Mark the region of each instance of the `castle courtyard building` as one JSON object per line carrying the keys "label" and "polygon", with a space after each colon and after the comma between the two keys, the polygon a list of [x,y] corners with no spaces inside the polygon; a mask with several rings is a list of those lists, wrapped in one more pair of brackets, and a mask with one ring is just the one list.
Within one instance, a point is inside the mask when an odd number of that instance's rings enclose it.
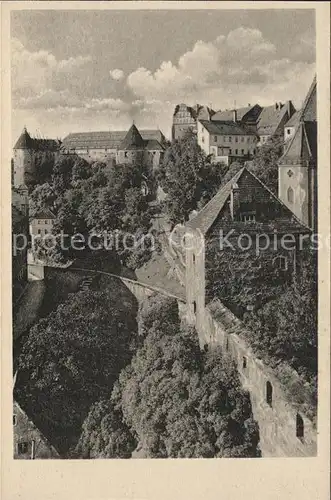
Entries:
{"label": "castle courtyard building", "polygon": [[234,121],[213,121],[198,120],[198,126],[197,139],[200,147],[205,152],[207,156],[211,155],[212,161],[223,163],[228,165],[233,161],[237,159],[249,159],[255,154],[258,141],[256,133],[245,128]]}

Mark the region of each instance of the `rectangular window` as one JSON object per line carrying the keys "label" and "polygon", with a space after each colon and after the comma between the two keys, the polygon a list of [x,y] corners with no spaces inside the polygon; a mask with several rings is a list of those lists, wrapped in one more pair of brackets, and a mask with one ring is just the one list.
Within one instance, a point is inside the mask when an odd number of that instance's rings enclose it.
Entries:
{"label": "rectangular window", "polygon": [[241,151],[242,155],[244,155],[245,151],[243,148]]}
{"label": "rectangular window", "polygon": [[24,454],[28,452],[28,442],[21,442],[17,444],[17,450],[18,454]]}
{"label": "rectangular window", "polygon": [[214,142],[217,142],[217,136],[214,136]]}
{"label": "rectangular window", "polygon": [[247,143],[251,142],[250,141],[250,137],[247,137]]}
{"label": "rectangular window", "polygon": [[238,153],[238,149],[236,149],[235,152],[236,156]]}
{"label": "rectangular window", "polygon": [[232,136],[229,136],[229,142],[232,142]]}
{"label": "rectangular window", "polygon": [[244,142],[245,139],[243,135],[241,138],[241,142]]}
{"label": "rectangular window", "polygon": [[229,149],[229,155],[233,154],[232,153],[232,149],[230,147]]}
{"label": "rectangular window", "polygon": [[238,137],[236,135],[235,140],[235,142],[238,142]]}

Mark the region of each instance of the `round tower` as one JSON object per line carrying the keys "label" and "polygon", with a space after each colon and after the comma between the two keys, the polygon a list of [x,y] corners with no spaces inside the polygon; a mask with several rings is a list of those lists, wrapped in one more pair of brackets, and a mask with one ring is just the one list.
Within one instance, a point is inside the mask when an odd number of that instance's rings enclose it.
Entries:
{"label": "round tower", "polygon": [[33,152],[33,140],[27,131],[25,127],[22,132],[13,149],[13,177],[14,187],[18,187],[25,184],[25,178],[26,174],[33,175],[34,171]]}

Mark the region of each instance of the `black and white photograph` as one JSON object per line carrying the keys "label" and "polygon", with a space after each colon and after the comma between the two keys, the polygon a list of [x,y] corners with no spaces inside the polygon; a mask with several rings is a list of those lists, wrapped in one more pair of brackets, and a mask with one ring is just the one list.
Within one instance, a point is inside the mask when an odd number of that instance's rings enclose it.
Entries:
{"label": "black and white photograph", "polygon": [[319,76],[316,65],[316,18],[314,9],[207,9],[90,9],[43,8],[40,1],[38,8],[10,12],[11,164],[1,166],[11,171],[11,208],[12,306],[12,455],[15,460],[178,459],[245,459],[317,457],[318,451],[318,395],[319,286],[318,255],[329,242],[319,232],[318,214],[321,210],[319,191],[318,102]]}

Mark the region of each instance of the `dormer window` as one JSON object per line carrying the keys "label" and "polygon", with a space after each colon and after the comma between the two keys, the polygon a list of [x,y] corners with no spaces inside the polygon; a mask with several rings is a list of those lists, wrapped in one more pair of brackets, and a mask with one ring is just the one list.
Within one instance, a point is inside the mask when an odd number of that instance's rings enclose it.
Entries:
{"label": "dormer window", "polygon": [[244,213],[240,214],[240,221],[243,222],[247,223],[248,222],[255,222],[256,220],[256,216],[254,212],[250,213]]}

